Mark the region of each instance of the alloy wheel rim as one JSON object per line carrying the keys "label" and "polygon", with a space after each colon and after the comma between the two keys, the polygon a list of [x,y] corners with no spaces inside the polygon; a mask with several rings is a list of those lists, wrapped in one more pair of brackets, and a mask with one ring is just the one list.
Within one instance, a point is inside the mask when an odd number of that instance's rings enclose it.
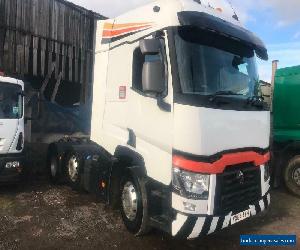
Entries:
{"label": "alloy wheel rim", "polygon": [[300,186],[300,167],[299,167],[295,169],[293,173],[293,179],[298,186]]}
{"label": "alloy wheel rim", "polygon": [[78,172],[79,166],[79,162],[76,156],[73,155],[72,158],[71,156],[68,162],[68,170],[69,176],[72,182],[76,182],[79,174]]}
{"label": "alloy wheel rim", "polygon": [[134,186],[131,182],[127,182],[124,186],[122,194],[122,204],[124,213],[128,220],[133,221],[136,219],[137,213],[137,194],[136,190]]}

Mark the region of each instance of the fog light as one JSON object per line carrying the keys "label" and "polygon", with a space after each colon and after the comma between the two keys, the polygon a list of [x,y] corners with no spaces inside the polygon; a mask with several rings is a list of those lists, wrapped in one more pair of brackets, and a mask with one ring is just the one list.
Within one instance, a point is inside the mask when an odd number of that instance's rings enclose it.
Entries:
{"label": "fog light", "polygon": [[20,167],[20,162],[16,161],[12,162],[7,162],[5,166],[6,169],[14,169]]}

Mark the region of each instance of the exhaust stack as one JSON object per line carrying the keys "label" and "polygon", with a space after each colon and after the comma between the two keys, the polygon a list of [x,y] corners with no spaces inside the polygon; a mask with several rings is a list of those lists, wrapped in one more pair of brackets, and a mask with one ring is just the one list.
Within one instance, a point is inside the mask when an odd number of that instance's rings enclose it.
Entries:
{"label": "exhaust stack", "polygon": [[272,76],[271,83],[273,89],[274,87],[275,81],[275,77],[277,69],[278,69],[278,64],[279,60],[276,60],[272,61]]}
{"label": "exhaust stack", "polygon": [[275,80],[276,72],[278,68],[278,64],[279,60],[276,60],[272,61],[272,72],[271,87],[271,91],[270,95],[271,101],[270,111],[273,112],[273,96],[274,92]]}

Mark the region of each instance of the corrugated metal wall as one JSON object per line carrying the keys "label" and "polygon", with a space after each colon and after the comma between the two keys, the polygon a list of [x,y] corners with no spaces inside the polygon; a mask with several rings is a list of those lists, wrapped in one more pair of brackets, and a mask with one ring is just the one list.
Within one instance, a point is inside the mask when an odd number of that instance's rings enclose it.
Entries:
{"label": "corrugated metal wall", "polygon": [[[0,0],[0,69],[4,70],[6,74],[20,78],[29,77],[36,77],[44,79],[53,78],[60,82],[65,81],[81,84],[83,86],[92,80],[92,73],[94,30],[96,19],[104,19],[104,17],[65,1],[61,0]],[[58,91],[54,87],[54,91]]]}

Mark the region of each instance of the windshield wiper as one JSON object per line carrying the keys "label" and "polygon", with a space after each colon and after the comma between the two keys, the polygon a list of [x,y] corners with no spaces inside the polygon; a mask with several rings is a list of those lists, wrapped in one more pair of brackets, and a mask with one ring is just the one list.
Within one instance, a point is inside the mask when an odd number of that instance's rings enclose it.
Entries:
{"label": "windshield wiper", "polygon": [[216,100],[217,97],[222,96],[242,96],[244,95],[231,91],[219,91],[215,93],[214,93],[209,100],[212,102]]}

